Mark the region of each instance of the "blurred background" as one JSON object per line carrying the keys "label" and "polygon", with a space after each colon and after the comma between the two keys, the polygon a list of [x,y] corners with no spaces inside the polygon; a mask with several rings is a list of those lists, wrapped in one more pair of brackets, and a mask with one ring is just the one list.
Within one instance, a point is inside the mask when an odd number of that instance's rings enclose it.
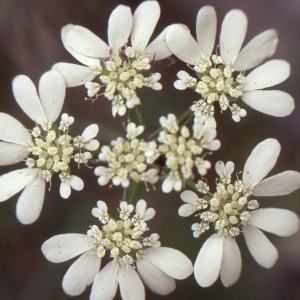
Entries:
{"label": "blurred background", "polygon": [[[245,1],[231,0],[225,1],[209,0],[160,0],[161,16],[153,36],[157,36],[167,25],[174,23],[185,23],[195,37],[195,25],[197,10],[207,4],[215,6],[218,16],[219,27],[225,14],[232,8],[241,8],[248,15],[248,30],[245,42],[266,29],[275,28],[279,35],[279,44],[274,58],[285,59],[291,63],[291,77],[276,88],[288,92],[295,98],[296,108],[292,115],[285,118],[270,117],[253,110],[240,102],[240,106],[246,109],[249,115],[236,124],[228,111],[221,115],[217,113],[218,137],[222,143],[221,149],[209,157],[213,165],[218,160],[235,162],[237,172],[242,170],[244,162],[256,144],[269,137],[278,139],[283,147],[276,167],[271,171],[271,175],[286,170],[300,170],[300,110],[298,103],[300,68],[300,0],[259,0]],[[110,214],[117,217],[116,209],[122,197],[122,189],[97,186],[97,179],[87,167],[81,167],[76,174],[85,179],[85,189],[80,192],[72,191],[71,197],[66,200],[59,197],[58,182],[54,175],[51,191],[47,191],[41,217],[32,225],[20,225],[15,216],[15,206],[19,194],[0,204],[0,300],[57,300],[70,299],[61,289],[61,281],[72,261],[58,264],[49,263],[39,250],[43,242],[54,235],[62,233],[86,233],[90,225],[97,224],[97,220],[89,213],[99,199],[107,201]],[[97,0],[0,0],[0,73],[1,87],[0,110],[12,115],[23,123],[26,128],[32,129],[33,123],[22,111],[16,103],[11,92],[11,79],[18,74],[27,74],[36,85],[41,75],[57,62],[77,62],[63,47],[60,37],[60,28],[66,24],[71,23],[85,26],[107,42],[107,22],[111,11],[119,4],[129,5],[133,12],[141,1]],[[287,238],[278,238],[272,234],[267,235],[279,251],[278,263],[270,270],[260,267],[249,254],[242,236],[236,238],[242,252],[243,268],[240,280],[232,287],[225,289],[219,280],[209,288],[201,288],[195,281],[193,275],[186,280],[178,282],[176,291],[165,297],[158,296],[147,290],[147,299],[290,299],[300,299],[300,233]],[[137,199],[144,198],[157,212],[156,217],[148,222],[151,232],[159,233],[162,245],[179,249],[194,261],[203,242],[212,232],[207,233],[198,239],[193,238],[190,226],[195,222],[195,218],[179,218],[177,214],[178,207],[182,204],[178,193],[162,194],[159,183],[156,190],[146,193],[142,184],[138,191]],[[190,91],[177,91],[172,87],[179,69],[187,70],[186,66],[173,57],[156,63],[153,71],[161,73],[164,89],[160,92],[143,88],[138,93],[143,103],[139,107],[148,134],[158,127],[158,118],[169,113],[179,115],[197,99],[197,95]],[[122,122],[126,122],[127,116],[114,118],[110,115],[111,105],[104,97],[94,102],[84,101],[85,88],[77,87],[67,91],[66,100],[63,111],[75,117],[75,124],[71,127],[70,134],[79,135],[90,123],[98,123],[101,129],[98,138],[104,146],[117,136],[124,136]],[[261,207],[272,207],[285,208],[300,213],[300,190],[291,195],[260,200]],[[23,167],[22,163],[14,166],[1,167],[0,174]],[[212,167],[208,177],[209,186],[214,187],[215,173]],[[84,293],[73,299],[88,299],[90,291],[89,286]]]}

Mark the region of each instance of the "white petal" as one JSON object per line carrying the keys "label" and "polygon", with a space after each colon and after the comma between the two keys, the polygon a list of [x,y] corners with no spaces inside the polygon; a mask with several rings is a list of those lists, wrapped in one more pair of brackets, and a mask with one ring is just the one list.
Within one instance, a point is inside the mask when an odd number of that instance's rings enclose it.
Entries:
{"label": "white petal", "polygon": [[242,11],[237,9],[234,9],[227,13],[224,19],[221,27],[220,40],[220,53],[224,63],[229,65],[229,63],[233,65],[238,55],[244,40],[246,34],[247,28],[247,17]]}
{"label": "white petal", "polygon": [[64,79],[61,74],[54,70],[50,70],[42,75],[39,82],[39,90],[40,98],[47,121],[55,122],[60,114],[64,103],[65,93],[65,84]]}
{"label": "white petal", "polygon": [[239,54],[234,64],[235,71],[240,71],[247,70],[253,68],[257,66],[261,63],[268,57],[272,56],[276,49],[278,41],[277,32],[273,29],[269,29],[259,34],[252,39],[242,50]]}
{"label": "white petal", "polygon": [[167,44],[170,49],[178,58],[184,62],[192,65],[196,65],[200,63],[202,59],[202,53],[197,42],[195,40],[185,28],[178,24],[176,24],[169,27],[167,31],[166,38]]}
{"label": "white petal", "polygon": [[114,49],[118,50],[126,43],[127,43],[131,30],[132,26],[132,15],[130,7],[122,5],[118,5],[112,12],[109,19],[108,26],[108,41],[110,46]]}
{"label": "white petal", "polygon": [[133,269],[131,265],[124,265],[118,268],[118,278],[121,296],[123,300],[144,300],[145,298],[145,291],[144,286],[139,276],[135,270]]}
{"label": "white petal", "polygon": [[274,246],[260,230],[253,226],[249,225],[243,225],[243,231],[247,246],[251,254],[258,264],[259,264],[263,267],[267,268],[271,268],[276,262],[278,258],[278,254],[277,250]]}
{"label": "white petal", "polygon": [[82,234],[73,233],[71,234],[62,234],[54,236],[44,242],[41,248],[42,252],[46,258],[48,260],[55,263],[58,263],[66,261],[83,253],[94,248],[94,241],[95,241],[93,237]]}
{"label": "white petal", "polygon": [[12,143],[0,142],[0,166],[8,165],[17,163],[21,161],[27,157],[28,153],[23,145],[13,144]]}
{"label": "white petal", "polygon": [[242,263],[241,254],[238,246],[235,240],[231,237],[228,237],[224,239],[224,241],[223,254],[221,268],[220,277],[222,282],[225,287],[228,287],[236,283],[240,276],[242,267]]}
{"label": "white petal", "polygon": [[180,279],[178,280],[184,279],[191,275],[193,271],[193,267],[191,262],[188,257],[179,251],[175,249],[164,247],[159,247],[157,248],[150,248],[146,249],[146,256],[149,261],[165,273],[171,277],[175,279]]}
{"label": "white petal", "polygon": [[244,184],[250,187],[253,187],[261,181],[269,172],[275,165],[280,152],[281,147],[278,141],[274,139],[269,138],[261,142],[253,149],[244,166],[242,180]]}
{"label": "white petal", "polygon": [[72,87],[79,86],[91,81],[95,78],[94,70],[92,68],[75,64],[60,62],[60,63],[53,64],[52,69],[57,71],[58,72],[63,76],[65,81],[66,87]]}
{"label": "white petal", "polygon": [[0,140],[4,140],[3,141],[21,145],[27,145],[28,142],[32,140],[31,134],[29,132],[18,120],[11,116],[5,113],[0,112]]}
{"label": "white petal", "polygon": [[265,208],[251,212],[251,217],[248,223],[261,229],[268,232],[284,237],[289,236],[295,233],[299,230],[299,219],[297,215],[293,212],[288,210],[283,209],[271,208]]}
{"label": "white petal", "polygon": [[79,177],[75,175],[71,175],[69,181],[70,185],[74,190],[79,191],[83,189],[84,185],[84,184],[83,180]]}
{"label": "white petal", "polygon": [[71,24],[68,24],[64,26],[61,31],[61,36],[63,44],[67,51],[80,62],[85,65],[91,67],[95,67],[100,65],[100,59],[98,58],[90,57],[83,54],[81,54],[75,51],[70,47],[67,45],[66,40],[67,36],[69,32],[75,25]]}
{"label": "white petal", "polygon": [[253,195],[256,196],[274,196],[287,195],[291,193],[300,188],[300,173],[295,171],[286,171],[284,172],[283,172],[267,178],[256,185],[253,191]]}
{"label": "white petal", "polygon": [[155,293],[161,295],[166,295],[170,293],[176,288],[176,284],[174,279],[167,275],[162,271],[151,263],[147,258],[143,258],[145,259],[141,259],[137,260],[137,269],[140,276],[143,281],[147,287]]}
{"label": "white petal", "polygon": [[38,169],[28,168],[12,171],[1,176],[0,177],[0,202],[4,201],[8,199],[20,191],[38,176]]}
{"label": "white petal", "polygon": [[191,215],[197,210],[197,206],[193,204],[184,204],[179,207],[178,212],[179,216],[183,217],[187,217]]}
{"label": "white petal", "polygon": [[99,271],[101,263],[101,259],[97,255],[94,249],[86,252],[79,257],[69,268],[63,278],[62,285],[63,289],[65,293],[71,296],[75,296],[79,295],[84,292],[87,286],[89,286],[93,281],[96,275]]}
{"label": "white petal", "polygon": [[172,55],[172,53],[170,49],[168,47],[166,43],[166,34],[169,27],[167,27],[147,46],[146,51],[146,56],[147,54],[149,58],[156,60],[160,60],[168,57]]}
{"label": "white petal", "polygon": [[284,60],[271,60],[256,68],[252,72],[247,75],[244,83],[243,84],[243,91],[249,91],[253,90],[262,89],[276,85],[282,82],[287,79],[290,75],[290,64]]}
{"label": "white petal", "polygon": [[84,148],[90,151],[94,151],[98,149],[100,145],[99,141],[93,139],[91,140],[84,145]]}
{"label": "white petal", "polygon": [[99,126],[96,124],[92,124],[87,127],[86,128],[81,135],[82,139],[82,142],[87,142],[92,139],[97,135],[99,130]]}
{"label": "white petal", "polygon": [[33,83],[30,78],[24,75],[18,75],[13,79],[12,84],[12,88],[14,96],[17,102],[21,108],[28,116],[30,118],[36,123],[41,124],[45,121],[46,117],[45,115],[39,98],[34,84]]}
{"label": "white petal", "polygon": [[168,178],[165,178],[162,184],[162,190],[164,193],[168,193],[172,191],[174,184],[174,180],[167,177]]}
{"label": "white petal", "polygon": [[99,272],[94,280],[90,296],[90,300],[102,300],[113,299],[116,293],[118,285],[117,265],[112,262],[110,262]]}
{"label": "white petal", "polygon": [[216,172],[219,176],[223,176],[227,174],[226,173],[225,165],[223,161],[217,161],[215,165],[215,168]]}
{"label": "white petal", "polygon": [[135,210],[137,215],[142,216],[143,216],[145,211],[146,211],[147,205],[146,201],[142,199],[137,202]]}
{"label": "white petal", "polygon": [[145,212],[143,218],[144,221],[146,221],[150,220],[155,216],[156,212],[153,208],[148,208]]}
{"label": "white petal", "polygon": [[133,48],[143,50],[145,49],[152,34],[154,30],[160,16],[160,7],[157,1],[143,1],[137,8],[134,13],[133,17],[133,21],[131,35],[131,43]]}
{"label": "white petal", "polygon": [[279,117],[284,117],[290,115],[294,109],[295,105],[293,97],[289,94],[285,92],[276,90],[252,90],[254,91],[244,92],[242,99],[245,103],[254,109],[261,112],[272,116]]}
{"label": "white petal", "polygon": [[69,197],[71,193],[71,189],[70,185],[68,181],[64,181],[66,182],[61,182],[59,191],[62,198],[66,199],[69,198]]}
{"label": "white petal", "polygon": [[75,51],[83,55],[92,57],[97,58],[105,58],[109,56],[109,49],[108,45],[104,42],[97,36],[89,30],[81,26],[75,25],[68,32],[65,39],[65,43]]}
{"label": "white petal", "polygon": [[45,188],[46,184],[44,179],[38,177],[28,184],[23,191],[19,198],[17,202],[16,209],[16,214],[19,221],[23,224],[30,224],[36,221],[40,215],[42,208],[44,200],[45,194]]}
{"label": "white petal", "polygon": [[196,29],[197,39],[199,46],[203,53],[206,58],[210,57],[213,51],[215,42],[217,26],[217,18],[216,13],[214,7],[210,6],[203,6],[199,11],[197,15],[196,25]]}
{"label": "white petal", "polygon": [[180,198],[185,202],[192,204],[197,205],[198,195],[194,192],[189,190],[185,190],[187,191],[183,191],[180,195]]}
{"label": "white petal", "polygon": [[208,238],[203,245],[199,252],[194,265],[194,272],[195,278],[199,285],[203,287],[208,287],[212,285],[216,281],[218,277],[220,272],[223,254],[224,243],[223,242],[223,238],[218,236],[218,234],[214,234]]}
{"label": "white petal", "polygon": [[174,87],[179,90],[185,90],[187,88],[187,84],[182,80],[176,80],[174,83]]}

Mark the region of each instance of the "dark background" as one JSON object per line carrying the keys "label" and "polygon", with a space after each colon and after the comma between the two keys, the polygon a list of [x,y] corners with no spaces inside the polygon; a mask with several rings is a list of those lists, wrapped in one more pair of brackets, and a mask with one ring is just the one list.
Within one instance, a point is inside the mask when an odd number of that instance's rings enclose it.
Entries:
{"label": "dark background", "polygon": [[[229,111],[218,117],[218,137],[222,143],[221,149],[210,157],[213,164],[219,159],[235,161],[237,171],[242,170],[244,162],[256,144],[269,137],[278,139],[283,147],[278,163],[271,173],[275,174],[285,170],[300,170],[300,127],[298,102],[300,70],[299,45],[300,41],[300,2],[296,0],[209,1],[195,0],[160,0],[162,14],[153,37],[159,34],[164,27],[173,23],[183,23],[188,25],[194,37],[196,15],[199,8],[208,4],[215,6],[218,16],[219,27],[225,14],[232,8],[240,8],[247,14],[249,23],[246,41],[266,29],[275,28],[279,35],[279,44],[274,57],[285,59],[291,63],[291,77],[277,88],[288,92],[295,98],[296,108],[291,116],[284,118],[270,117],[255,111],[240,102],[240,106],[247,109],[248,115],[238,123],[232,121]],[[99,199],[108,200],[109,212],[116,217],[118,203],[122,196],[122,190],[118,188],[99,187],[96,183],[96,178],[89,169],[82,166],[77,174],[85,179],[85,191],[73,192],[67,201],[59,197],[57,178],[53,179],[51,191],[46,193],[45,202],[40,218],[34,224],[25,226],[20,224],[15,217],[15,206],[18,194],[0,205],[0,298],[6,300],[34,300],[71,299],[61,290],[62,277],[72,262],[57,264],[49,263],[41,253],[40,246],[47,239],[56,234],[74,232],[85,233],[90,225],[97,224],[97,220],[89,213]],[[11,93],[11,79],[18,74],[26,74],[37,84],[40,76],[58,61],[78,63],[63,47],[60,38],[60,28],[69,23],[85,26],[106,41],[107,21],[112,10],[119,4],[130,5],[133,11],[141,1],[93,0],[0,0],[0,73],[1,87],[0,110],[14,116],[31,130],[33,124],[17,105]],[[237,239],[242,253],[243,267],[241,277],[237,284],[227,289],[223,287],[219,280],[210,288],[200,288],[192,276],[186,280],[178,282],[176,291],[164,298],[147,291],[147,299],[300,299],[300,234],[287,238],[280,238],[267,234],[279,251],[279,261],[270,271],[258,266],[249,253],[241,236]],[[185,253],[194,261],[203,242],[211,233],[204,235],[202,239],[193,239],[190,226],[196,221],[192,218],[178,218],[177,209],[182,204],[178,193],[164,194],[160,192],[160,184],[156,192],[147,193],[140,187],[137,197],[146,199],[157,212],[156,217],[148,223],[152,232],[160,233],[162,245],[177,248]],[[159,116],[171,113],[178,115],[197,99],[197,95],[189,91],[177,91],[172,87],[178,70],[187,68],[180,62],[171,58],[155,64],[155,71],[162,73],[164,89],[160,93],[146,88],[138,92],[143,104],[138,108],[143,115],[148,134],[157,128]],[[110,113],[110,103],[103,97],[92,103],[84,100],[85,88],[79,87],[68,90],[63,111],[75,117],[75,123],[71,128],[71,134],[80,134],[86,126],[92,123],[99,123],[101,130],[98,137],[103,146],[118,136],[124,136],[122,122],[126,122],[126,116],[113,118]],[[260,200],[261,207],[287,208],[299,214],[300,210],[299,198],[300,191],[291,195]],[[1,168],[0,174],[23,167],[22,163],[16,166]],[[89,286],[85,293],[73,299],[87,299],[91,290]],[[213,168],[208,179],[212,188],[215,176]]]}

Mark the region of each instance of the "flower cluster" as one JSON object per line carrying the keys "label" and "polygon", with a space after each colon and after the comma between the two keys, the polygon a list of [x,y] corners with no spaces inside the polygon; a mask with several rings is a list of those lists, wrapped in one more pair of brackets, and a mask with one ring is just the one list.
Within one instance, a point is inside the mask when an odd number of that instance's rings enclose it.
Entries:
{"label": "flower cluster", "polygon": [[[183,279],[189,276],[193,270],[192,264],[186,256],[177,250],[160,246],[159,234],[144,235],[148,228],[146,222],[154,217],[155,209],[147,208],[146,200],[139,200],[136,205],[135,214],[131,216],[134,206],[124,201],[120,202],[119,220],[114,220],[108,213],[106,204],[102,201],[97,201],[97,208],[92,209],[92,213],[102,224],[101,230],[97,225],[91,226],[86,235],[78,234],[65,234],[54,236],[42,244],[42,252],[48,260],[57,263],[68,260],[76,256],[81,255],[70,267],[64,277],[62,285],[65,292],[72,296],[79,295],[93,282],[90,299],[112,299],[115,295],[119,284],[122,299],[145,299],[145,291],[142,281],[154,292],[161,295],[166,295],[173,291],[176,285],[174,279]],[[101,262],[108,250],[112,259],[99,273]]]}
{"label": "flower cluster", "polygon": [[22,109],[37,125],[29,132],[19,121],[7,114],[0,112],[0,124],[1,154],[0,165],[7,165],[14,164],[26,159],[27,168],[15,170],[0,176],[0,201],[5,201],[23,189],[24,190],[18,200],[16,212],[18,219],[24,224],[31,224],[39,217],[43,204],[46,182],[50,182],[53,174],[58,172],[61,181],[60,194],[63,198],[69,198],[71,191],[71,187],[76,190],[82,190],[84,185],[82,179],[70,173],[70,163],[72,159],[78,164],[87,164],[92,157],[90,151],[96,150],[99,146],[99,141],[92,139],[98,134],[98,125],[94,124],[87,127],[82,134],[73,139],[68,133],[70,125],[74,122],[74,118],[63,113],[58,129],[54,124],[60,113],[64,102],[65,90],[64,78],[57,72],[53,70],[45,73],[41,78],[39,84],[39,97],[32,81],[26,75],[19,75],[13,79],[13,90],[15,98]]}
{"label": "flower cluster", "polygon": [[[165,39],[166,29],[161,33],[151,44],[147,46],[149,40],[154,30],[160,15],[160,7],[157,1],[146,1],[137,8],[133,16],[129,7],[120,4],[111,14],[108,24],[108,45],[86,28],[76,25],[68,24],[62,30],[62,40],[65,47],[73,56],[87,67],[66,63],[56,63],[53,68],[63,74],[68,87],[76,86],[84,84],[87,89],[88,96],[92,99],[97,99],[101,92],[106,98],[112,101],[112,113],[115,117],[117,113],[121,116],[126,113],[127,108],[131,109],[136,105],[140,104],[140,99],[136,94],[135,90],[144,86],[157,90],[162,88],[161,84],[157,82],[162,76],[158,73],[150,74],[150,76],[144,76],[144,71],[150,70],[152,61],[166,58],[172,54],[166,44]],[[127,45],[129,37],[131,35],[131,46]],[[98,76],[99,82],[91,81]],[[106,87],[104,91],[100,92],[102,87]]]}
{"label": "flower cluster", "polygon": [[[278,42],[277,33],[273,29],[265,31],[255,37],[241,50],[247,29],[247,17],[243,12],[237,9],[232,10],[225,16],[221,28],[219,47],[220,55],[212,54],[214,48],[217,26],[217,19],[215,9],[210,6],[205,6],[199,10],[196,21],[197,43],[184,26],[175,24],[170,27],[166,37],[168,47],[178,58],[190,65],[196,73],[198,80],[184,71],[180,71],[177,75],[179,79],[174,84],[177,89],[191,88],[201,95],[200,100],[196,101],[191,107],[196,116],[201,115],[214,115],[214,102],[218,102],[222,112],[230,107],[233,120],[239,122],[241,117],[246,116],[246,111],[238,106],[235,102],[240,98],[251,107],[266,114],[281,117],[289,115],[294,110],[294,100],[289,94],[276,90],[265,91],[261,89],[273,86],[282,82],[290,76],[290,64],[283,60],[272,60],[258,67],[264,60],[274,54]],[[245,76],[245,71],[254,68],[252,72]]]}
{"label": "flower cluster", "polygon": [[[150,40],[160,16],[160,7],[158,1],[148,0],[141,3],[133,14],[128,6],[120,5],[113,10],[108,21],[108,43],[102,40],[89,30],[79,25],[67,24],[60,30],[64,48],[83,65],[60,62],[53,65],[52,69],[41,76],[37,90],[30,78],[24,75],[15,76],[12,83],[13,94],[20,107],[35,124],[30,131],[12,116],[0,111],[0,165],[5,166],[25,161],[26,167],[0,175],[0,203],[22,191],[16,206],[16,216],[22,224],[30,224],[37,220],[41,212],[45,195],[46,184],[52,186],[52,176],[56,174],[60,177],[60,196],[67,199],[71,194],[71,188],[78,191],[84,189],[84,181],[73,173],[71,162],[78,166],[84,164],[91,170],[93,164],[102,163],[93,170],[101,187],[108,184],[124,187],[123,198],[119,204],[119,220],[109,215],[106,202],[99,200],[91,213],[100,222],[89,227],[87,234],[74,233],[55,235],[44,242],[41,248],[44,255],[51,262],[60,263],[79,256],[68,269],[62,281],[62,287],[66,294],[73,296],[81,294],[92,283],[90,299],[114,299],[119,286],[121,298],[127,300],[145,299],[145,285],[156,294],[167,295],[176,289],[175,279],[185,279],[194,271],[196,282],[203,287],[211,286],[219,276],[225,287],[233,285],[239,278],[242,266],[241,254],[236,240],[243,234],[250,253],[261,267],[272,268],[278,257],[278,252],[261,230],[283,236],[290,236],[299,230],[299,217],[289,210],[274,208],[260,208],[264,201],[258,197],[287,195],[300,188],[300,172],[286,171],[264,179],[276,163],[281,147],[277,140],[269,138],[258,144],[247,159],[243,170],[232,179],[235,166],[232,161],[216,163],[215,168],[218,176],[214,193],[204,177],[212,165],[206,158],[221,147],[221,143],[217,138],[217,123],[214,115],[216,103],[221,111],[230,110],[234,121],[238,122],[248,114],[240,105],[239,99],[258,111],[277,117],[288,116],[294,109],[294,99],[287,93],[276,90],[263,90],[283,82],[290,74],[290,64],[283,60],[275,59],[262,63],[275,53],[278,41],[276,30],[263,31],[242,48],[247,29],[247,16],[238,9],[231,10],[222,21],[219,41],[215,47],[217,24],[215,8],[206,5],[198,11],[196,23],[197,42],[192,36],[186,25],[178,24],[169,25],[149,44]],[[211,228],[215,231],[202,245],[194,264],[181,252],[172,248],[162,247],[157,233],[148,234],[149,228],[147,224],[157,213],[153,208],[147,208],[146,200],[138,200],[134,206],[138,184],[143,183],[149,192],[149,185],[153,186],[162,180],[162,192],[180,191],[187,186],[195,189],[183,191],[180,198],[185,202],[178,210],[179,215],[185,217],[195,215],[198,221],[192,225],[193,237],[198,238]],[[136,105],[142,104],[137,90],[145,86],[158,91],[162,89],[160,73],[152,72],[154,62],[168,57],[173,54],[189,66],[195,75],[182,70],[178,72],[174,87],[179,90],[192,89],[201,97],[177,117],[172,113],[159,118],[160,127],[145,139],[144,135],[146,119],[137,111]],[[71,127],[75,119],[62,111],[65,99],[66,87],[86,86],[88,99],[95,100],[102,95],[112,102],[112,116],[124,116],[129,108],[125,137],[119,137],[99,149],[100,144],[95,138],[100,127],[96,124],[88,125],[81,135],[71,136]],[[105,255],[111,260],[101,269]]]}
{"label": "flower cluster", "polygon": [[242,263],[239,249],[234,238],[243,232],[249,250],[257,263],[266,268],[271,268],[275,263],[278,257],[278,252],[274,246],[258,228],[282,236],[290,236],[299,230],[299,217],[294,213],[285,209],[269,208],[259,209],[258,200],[248,200],[250,195],[257,196],[273,196],[286,195],[300,188],[300,173],[295,171],[286,171],[265,179],[264,178],[274,166],[280,151],[280,145],[276,139],[267,139],[256,146],[246,161],[242,175],[242,180],[236,180],[232,185],[230,176],[234,170],[233,162],[224,163],[220,161],[216,163],[216,171],[220,177],[217,181],[217,191],[213,194],[209,193],[209,186],[201,180],[197,185],[197,190],[205,196],[199,198],[197,194],[191,191],[184,191],[181,195],[182,200],[188,203],[181,206],[179,210],[179,215],[186,217],[198,211],[207,210],[197,214],[202,222],[193,224],[194,237],[198,237],[210,227],[209,223],[213,223],[216,232],[206,241],[200,250],[194,266],[194,272],[197,282],[202,286],[209,286],[214,283],[220,272],[222,282],[226,287],[235,283],[240,276]]}
{"label": "flower cluster", "polygon": [[194,178],[193,168],[196,166],[197,170],[200,175],[205,175],[209,167],[210,169],[210,162],[204,159],[200,156],[204,150],[217,150],[220,146],[220,140],[215,140],[216,134],[216,124],[213,118],[206,119],[202,118],[196,118],[193,127],[193,136],[191,136],[190,130],[185,126],[179,128],[178,121],[173,114],[169,114],[167,118],[163,116],[159,120],[162,127],[163,128],[157,139],[159,152],[165,157],[165,164],[169,171],[164,180],[162,186],[163,192],[167,193],[173,190],[180,191],[185,180]]}
{"label": "flower cluster", "polygon": [[156,148],[156,142],[148,142],[148,143],[137,138],[144,132],[144,126],[137,126],[132,122],[127,125],[127,140],[121,137],[111,142],[112,149],[108,146],[103,146],[99,155],[100,160],[107,163],[109,167],[104,167],[102,166],[96,167],[94,171],[95,175],[100,176],[97,182],[101,185],[106,185],[111,180],[114,185],[118,186],[120,185],[125,188],[129,186],[131,180],[138,182],[144,182],[147,187],[147,183],[154,184],[159,180],[158,171],[154,168],[148,168],[148,165],[154,162],[155,158],[157,158],[159,154]]}

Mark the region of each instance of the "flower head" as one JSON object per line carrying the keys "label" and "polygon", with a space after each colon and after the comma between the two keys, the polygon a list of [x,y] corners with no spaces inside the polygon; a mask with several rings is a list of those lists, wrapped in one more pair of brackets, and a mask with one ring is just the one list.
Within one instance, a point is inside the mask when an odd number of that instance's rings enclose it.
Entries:
{"label": "flower head", "polygon": [[91,125],[79,136],[74,139],[68,134],[69,128],[74,123],[74,118],[64,113],[58,127],[54,124],[60,113],[64,102],[65,90],[64,80],[60,73],[53,70],[42,75],[39,84],[39,96],[32,81],[26,75],[19,75],[13,79],[13,92],[16,100],[22,109],[37,125],[29,132],[21,123],[11,116],[0,112],[0,128],[1,152],[0,165],[10,165],[24,160],[28,168],[12,171],[0,177],[0,201],[4,201],[24,189],[17,203],[16,214],[21,223],[28,224],[33,222],[39,217],[43,204],[46,182],[50,182],[53,174],[58,173],[61,181],[60,194],[63,198],[68,198],[71,192],[71,187],[76,190],[83,190],[83,182],[81,178],[70,174],[70,162],[73,158],[78,164],[87,163],[92,156],[88,150],[97,149],[100,143],[92,138],[98,134],[98,128],[96,124]]}
{"label": "flower head", "polygon": [[[144,235],[148,229],[146,222],[154,217],[155,211],[151,208],[147,208],[146,200],[139,200],[136,205],[135,213],[132,217],[134,206],[124,201],[120,203],[119,214],[120,220],[114,220],[107,212],[107,205],[102,201],[97,201],[97,208],[92,209],[92,213],[102,224],[100,228],[96,225],[91,226],[86,235],[80,234],[61,234],[48,239],[42,246],[42,252],[48,260],[56,263],[65,261],[77,256],[81,255],[70,267],[64,276],[62,285],[65,292],[73,296],[80,294],[93,282],[90,299],[112,299],[115,295],[119,284],[122,299],[145,299],[145,293],[142,281],[154,292],[161,295],[166,295],[173,291],[176,285],[174,279],[183,279],[189,276],[193,269],[190,260],[183,254],[177,250],[160,246],[159,234]],[[100,270],[102,258],[107,252],[113,260]]]}
{"label": "flower head", "polygon": [[[191,66],[197,74],[197,78],[190,76],[186,71],[180,71],[177,75],[179,79],[174,84],[177,89],[193,88],[202,97],[190,107],[196,115],[214,115],[214,102],[219,102],[220,111],[231,110],[233,120],[239,122],[241,117],[246,116],[246,111],[238,106],[235,102],[240,98],[251,107],[257,110],[270,115],[280,117],[289,115],[294,110],[294,100],[290,95],[284,92],[275,90],[262,90],[280,83],[287,79],[290,74],[290,64],[283,60],[272,60],[258,67],[264,60],[274,54],[278,41],[276,30],[271,29],[265,31],[255,37],[241,50],[247,28],[247,16],[240,10],[234,9],[227,13],[222,23],[219,46],[220,54],[213,54],[216,34],[217,20],[214,8],[210,6],[205,6],[199,10],[196,23],[197,41],[193,38],[183,25],[172,25],[168,30],[166,38],[168,47],[177,57]],[[245,76],[245,71],[257,67],[252,72]]]}
{"label": "flower head", "polygon": [[196,279],[200,286],[210,286],[218,277],[220,272],[222,282],[226,287],[235,283],[239,278],[242,264],[240,252],[235,239],[242,232],[249,250],[253,257],[261,266],[269,268],[274,265],[278,257],[277,249],[258,228],[282,236],[288,236],[297,232],[299,228],[299,219],[295,213],[284,209],[270,208],[260,208],[258,200],[249,199],[251,195],[256,196],[272,196],[287,195],[300,187],[300,173],[293,171],[286,171],[265,179],[264,178],[274,166],[280,151],[280,144],[274,139],[267,139],[256,146],[246,161],[241,180],[232,181],[231,176],[235,165],[231,162],[224,163],[220,161],[216,163],[216,169],[218,176],[216,192],[212,194],[205,183],[199,182],[197,186],[200,193],[205,195],[201,197],[191,191],[184,191],[181,195],[182,200],[187,203],[179,207],[179,216],[189,216],[196,212],[200,219],[200,223],[192,224],[193,236],[198,237],[212,226],[216,233],[209,237],[200,250],[194,266]]}
{"label": "flower head", "polygon": [[[157,82],[161,76],[158,72],[147,77],[143,74],[150,69],[152,61],[162,59],[171,55],[170,51],[166,45],[165,40],[166,29],[149,45],[147,45],[156,25],[160,15],[160,7],[157,1],[143,1],[133,14],[133,16],[129,7],[122,5],[117,6],[111,14],[108,23],[108,44],[107,44],[86,28],[76,25],[69,24],[62,28],[62,40],[65,47],[76,59],[86,66],[64,63],[57,63],[52,67],[62,73],[66,81],[67,87],[77,86],[84,84],[87,89],[88,96],[92,99],[96,99],[100,94],[104,94],[106,98],[112,101],[112,113],[114,117],[116,114],[124,115],[127,108],[131,108],[141,103],[136,93],[136,89],[146,86],[158,91],[162,88],[161,84]],[[129,35],[131,38],[131,46],[128,45]],[[97,81],[93,81],[96,77]]]}

